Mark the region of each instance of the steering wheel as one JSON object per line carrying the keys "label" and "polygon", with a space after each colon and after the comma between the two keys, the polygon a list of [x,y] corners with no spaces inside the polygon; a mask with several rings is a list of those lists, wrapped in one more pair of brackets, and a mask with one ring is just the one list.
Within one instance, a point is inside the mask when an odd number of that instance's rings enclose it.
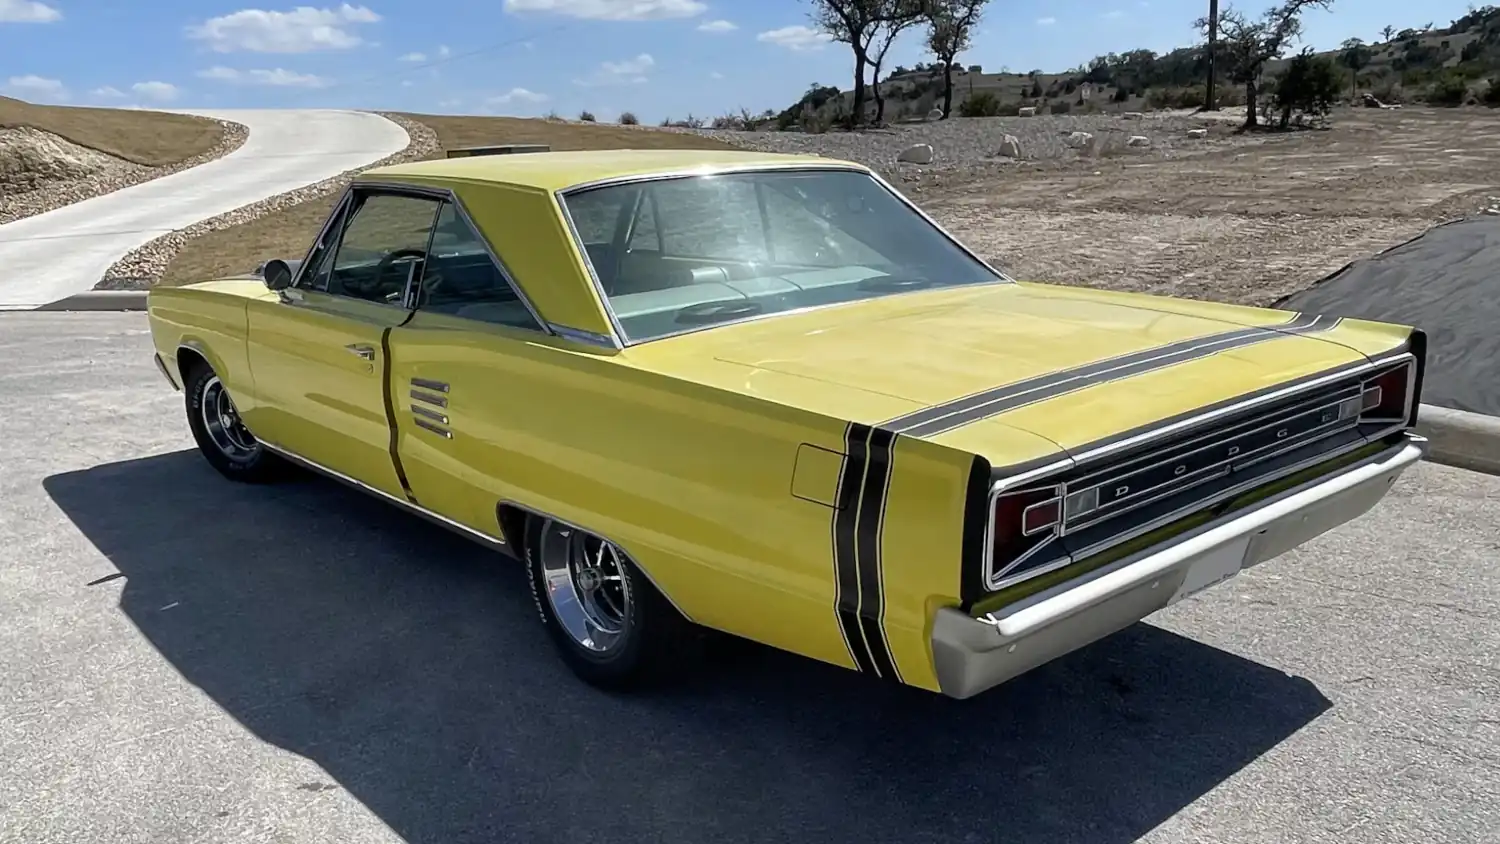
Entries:
{"label": "steering wheel", "polygon": [[[396,262],[404,258],[414,258],[425,259],[427,255],[426,249],[412,248],[403,248],[392,251],[381,258],[369,280],[352,284],[345,282],[344,287],[362,296],[368,297],[385,289],[385,278]],[[399,296],[401,291],[397,290],[394,295]]]}
{"label": "steering wheel", "polygon": [[759,303],[749,300],[723,300],[699,303],[687,306],[677,312],[675,321],[681,324],[698,325],[735,319],[758,314],[763,310]]}

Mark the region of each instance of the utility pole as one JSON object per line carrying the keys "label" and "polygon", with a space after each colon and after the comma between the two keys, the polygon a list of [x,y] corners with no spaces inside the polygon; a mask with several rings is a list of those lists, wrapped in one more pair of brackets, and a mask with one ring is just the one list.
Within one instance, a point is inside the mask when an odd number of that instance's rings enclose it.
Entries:
{"label": "utility pole", "polygon": [[1216,66],[1215,62],[1217,38],[1218,6],[1218,0],[1209,0],[1207,43],[1207,80],[1204,110],[1214,111],[1218,109],[1216,98]]}

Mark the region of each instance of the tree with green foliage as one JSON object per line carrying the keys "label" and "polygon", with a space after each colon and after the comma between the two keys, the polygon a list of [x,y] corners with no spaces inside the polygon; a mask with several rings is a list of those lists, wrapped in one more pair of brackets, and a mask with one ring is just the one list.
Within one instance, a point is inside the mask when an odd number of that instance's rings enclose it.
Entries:
{"label": "tree with green foliage", "polygon": [[[944,80],[942,112],[944,120],[951,115],[954,86],[952,70],[957,56],[971,47],[972,31],[980,20],[983,9],[989,0],[930,0],[927,12],[928,29],[926,47],[943,66]],[[971,72],[980,72],[980,67],[976,65],[971,68]]]}
{"label": "tree with green foliage", "polygon": [[811,16],[816,27],[834,40],[848,45],[854,56],[854,85],[851,121],[855,126],[863,123],[867,91],[866,70],[875,63],[875,51],[879,51],[879,58],[883,61],[884,53],[880,45],[888,49],[895,36],[889,30],[898,26],[903,29],[918,21],[926,10],[926,0],[812,0],[813,8]]}
{"label": "tree with green foliage", "polygon": [[[1333,0],[1283,0],[1281,4],[1265,11],[1259,20],[1252,20],[1237,9],[1227,8],[1219,14],[1217,22],[1220,51],[1216,57],[1225,59],[1227,77],[1233,82],[1244,87],[1247,101],[1246,130],[1259,126],[1257,102],[1260,80],[1266,63],[1282,56],[1286,50],[1301,34],[1301,14],[1311,8],[1330,9]],[[1194,23],[1206,36],[1209,23],[1205,16]]]}
{"label": "tree with green foliage", "polygon": [[1326,57],[1315,55],[1309,47],[1295,56],[1273,85],[1273,100],[1280,113],[1280,128],[1287,128],[1294,110],[1321,117],[1326,116],[1339,95],[1341,88],[1340,75],[1333,61]]}
{"label": "tree with green foliage", "polygon": [[1397,30],[1394,26],[1388,25],[1382,28],[1381,32],[1383,43],[1389,43],[1395,35]]}
{"label": "tree with green foliage", "polygon": [[1360,38],[1347,38],[1341,45],[1339,56],[1340,63],[1351,70],[1351,98],[1356,98],[1358,94],[1358,78],[1359,72],[1369,65],[1372,59],[1372,53]]}

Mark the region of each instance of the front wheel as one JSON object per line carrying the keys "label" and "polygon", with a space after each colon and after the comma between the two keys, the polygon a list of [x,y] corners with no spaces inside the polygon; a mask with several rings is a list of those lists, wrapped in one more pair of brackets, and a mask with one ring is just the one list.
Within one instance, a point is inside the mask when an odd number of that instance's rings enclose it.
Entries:
{"label": "front wheel", "polygon": [[599,687],[621,690],[666,679],[691,661],[703,644],[700,630],[685,619],[617,545],[583,530],[547,517],[531,517],[526,530],[526,559],[533,596],[543,623],[565,662],[583,680]]}
{"label": "front wheel", "polygon": [[265,448],[244,425],[226,387],[210,366],[200,364],[189,371],[184,390],[189,427],[200,450],[209,463],[224,476],[237,481],[256,483],[272,481],[282,477],[287,464]]}

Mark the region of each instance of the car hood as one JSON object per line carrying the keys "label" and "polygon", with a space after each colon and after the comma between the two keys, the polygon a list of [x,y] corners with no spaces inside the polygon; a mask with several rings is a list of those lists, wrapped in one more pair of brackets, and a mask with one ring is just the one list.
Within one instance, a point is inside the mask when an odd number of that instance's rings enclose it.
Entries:
{"label": "car hood", "polygon": [[[958,444],[996,459],[998,424],[1025,432],[1067,450],[1240,395],[1366,359],[1366,352],[1399,345],[1400,331],[1373,337],[1351,322],[1287,312],[1036,284],[1014,283],[895,296],[719,327],[633,348],[657,366],[699,378],[711,377],[737,389],[860,422],[885,425],[905,434]],[[1050,379],[1046,389],[997,401],[971,398]]]}

